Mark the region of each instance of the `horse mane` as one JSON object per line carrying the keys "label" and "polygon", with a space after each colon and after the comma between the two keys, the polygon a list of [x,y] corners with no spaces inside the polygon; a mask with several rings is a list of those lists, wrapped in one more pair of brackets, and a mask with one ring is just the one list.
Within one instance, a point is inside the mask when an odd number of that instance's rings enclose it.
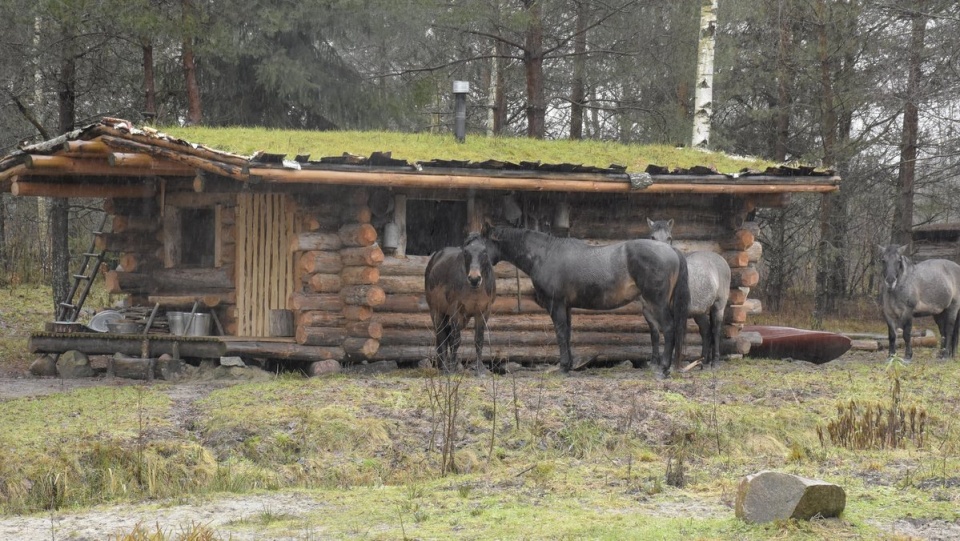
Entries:
{"label": "horse mane", "polygon": [[469,233],[463,242],[462,245],[464,248],[473,242],[478,241],[483,241],[484,239],[483,235],[479,232],[474,231]]}

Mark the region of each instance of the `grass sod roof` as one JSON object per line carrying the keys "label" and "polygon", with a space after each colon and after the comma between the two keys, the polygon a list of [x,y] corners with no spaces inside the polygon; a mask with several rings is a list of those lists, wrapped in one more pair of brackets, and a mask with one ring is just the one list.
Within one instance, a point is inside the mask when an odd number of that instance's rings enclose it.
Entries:
{"label": "grass sod roof", "polygon": [[[0,182],[15,195],[46,195],[70,197],[47,186],[28,185],[44,177],[58,184],[68,178],[96,176],[105,181],[113,177],[135,178],[194,175],[197,170],[242,181],[288,184],[344,184],[393,187],[520,190],[565,192],[742,193],[830,192],[838,189],[839,179],[833,171],[793,165],[777,165],[763,160],[663,145],[630,145],[613,142],[556,140],[474,136],[459,144],[450,135],[335,131],[322,132],[252,128],[169,127],[162,130],[148,127],[138,128],[126,120],[106,118],[100,122],[44,142],[28,146],[0,159]],[[18,177],[21,184],[8,187]]]}
{"label": "grass sod roof", "polygon": [[159,129],[169,135],[229,152],[249,156],[259,152],[284,154],[292,158],[297,155],[309,155],[312,160],[348,153],[365,157],[377,152],[390,152],[393,158],[414,162],[427,162],[435,159],[478,162],[493,160],[516,163],[529,162],[578,164],[605,168],[612,164],[623,166],[630,172],[643,172],[651,165],[674,169],[689,169],[700,165],[729,175],[746,169],[761,170],[776,166],[774,162],[753,158],[736,157],[721,153],[662,145],[638,145],[604,141],[545,140],[517,137],[492,137],[468,135],[464,143],[457,143],[451,134],[409,133],[377,131],[306,131],[237,127],[222,128],[200,127],[165,127]]}

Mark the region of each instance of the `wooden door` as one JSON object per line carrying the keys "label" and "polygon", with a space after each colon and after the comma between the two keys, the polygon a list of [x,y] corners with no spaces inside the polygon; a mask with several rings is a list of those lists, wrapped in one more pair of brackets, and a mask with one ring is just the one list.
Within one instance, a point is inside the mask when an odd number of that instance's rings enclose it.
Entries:
{"label": "wooden door", "polygon": [[294,273],[293,258],[287,241],[294,232],[294,219],[288,209],[288,197],[283,194],[239,194],[236,216],[236,249],[238,329],[238,336],[269,336],[269,312],[273,309],[286,309],[290,293],[294,290]]}

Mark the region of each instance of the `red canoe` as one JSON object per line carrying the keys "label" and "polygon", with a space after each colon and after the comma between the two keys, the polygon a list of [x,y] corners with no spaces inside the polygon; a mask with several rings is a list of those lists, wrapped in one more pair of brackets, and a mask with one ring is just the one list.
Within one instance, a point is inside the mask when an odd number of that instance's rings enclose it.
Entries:
{"label": "red canoe", "polygon": [[746,332],[757,332],[762,338],[762,344],[752,344],[748,356],[776,359],[789,358],[808,361],[817,364],[825,363],[837,358],[850,349],[852,341],[847,337],[836,333],[775,326],[744,326],[742,330]]}

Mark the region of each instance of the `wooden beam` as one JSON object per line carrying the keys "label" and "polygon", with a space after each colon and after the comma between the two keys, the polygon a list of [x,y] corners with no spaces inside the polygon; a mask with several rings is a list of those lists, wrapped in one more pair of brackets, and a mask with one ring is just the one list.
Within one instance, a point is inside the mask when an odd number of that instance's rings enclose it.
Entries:
{"label": "wooden beam", "polygon": [[139,143],[121,137],[103,136],[100,138],[107,144],[112,147],[125,149],[132,152],[148,154],[156,158],[160,158],[180,163],[191,168],[195,168],[240,180],[247,179],[240,166],[212,160],[214,156],[211,152],[209,157],[201,157],[185,152],[184,146],[175,150],[153,145],[152,140],[150,144]]}
{"label": "wooden beam", "polygon": [[150,167],[111,167],[106,160],[98,159],[75,158],[66,156],[27,155],[25,163],[27,170],[22,174],[27,175],[46,175],[107,176],[189,176],[195,173],[193,169],[179,164],[156,162]]}
{"label": "wooden beam", "polygon": [[107,156],[108,163],[114,167],[126,167],[153,168],[160,164],[148,154],[114,152]]}
{"label": "wooden beam", "polygon": [[110,153],[111,149],[101,141],[91,140],[74,140],[72,141],[66,141],[63,145],[63,150],[66,154],[73,155],[89,155],[91,154],[102,155]]}
{"label": "wooden beam", "polygon": [[156,192],[156,185],[152,181],[139,185],[119,185],[97,184],[49,183],[26,181],[22,179],[17,179],[12,182],[10,191],[13,196],[29,196],[71,198],[152,198]]}
{"label": "wooden beam", "polygon": [[[839,177],[825,177],[821,180],[802,183],[780,177],[750,177],[750,182],[743,179],[731,180],[724,176],[682,177],[686,182],[677,182],[678,176],[663,175],[654,177],[654,184],[646,188],[634,190],[627,179],[621,180],[597,181],[550,179],[537,178],[532,171],[529,178],[505,178],[493,176],[441,175],[418,173],[367,172],[316,170],[294,170],[267,168],[252,168],[248,170],[251,177],[268,183],[345,184],[399,188],[427,188],[438,187],[468,189],[581,192],[600,193],[641,193],[756,194],[804,192],[809,193],[828,193],[838,190]],[[727,183],[709,183],[719,178],[726,179]]]}

